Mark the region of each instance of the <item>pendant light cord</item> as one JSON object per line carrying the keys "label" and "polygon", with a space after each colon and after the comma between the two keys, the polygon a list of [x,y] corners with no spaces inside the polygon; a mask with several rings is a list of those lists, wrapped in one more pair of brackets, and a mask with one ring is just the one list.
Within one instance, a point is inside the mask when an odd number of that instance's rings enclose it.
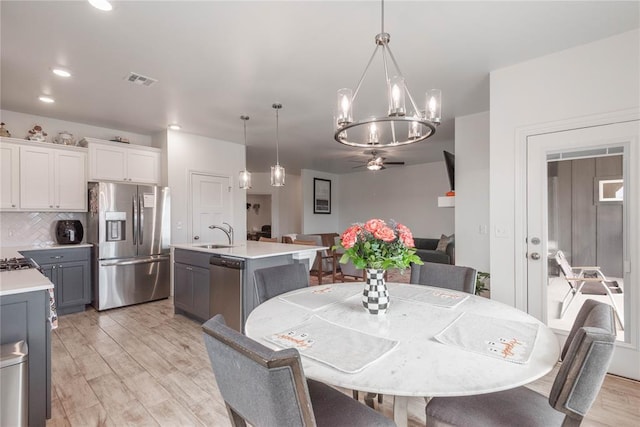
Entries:
{"label": "pendant light cord", "polygon": [[276,156],[277,154],[276,164],[279,165],[279,110],[280,109],[276,108]]}
{"label": "pendant light cord", "polygon": [[384,0],[381,0],[381,33],[384,33]]}

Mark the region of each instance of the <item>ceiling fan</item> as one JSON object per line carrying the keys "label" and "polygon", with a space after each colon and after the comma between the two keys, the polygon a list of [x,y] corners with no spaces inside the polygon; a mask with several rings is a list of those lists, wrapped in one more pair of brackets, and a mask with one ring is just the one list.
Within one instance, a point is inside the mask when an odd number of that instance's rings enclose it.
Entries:
{"label": "ceiling fan", "polygon": [[[372,156],[364,161],[364,164],[352,167],[355,168],[365,167],[369,170],[374,171],[386,169],[386,165],[403,165],[406,163],[403,161],[385,161],[386,157],[379,156],[384,153],[384,151],[374,150],[368,150],[363,152],[363,154]],[[362,162],[362,160],[350,160],[353,161]]]}

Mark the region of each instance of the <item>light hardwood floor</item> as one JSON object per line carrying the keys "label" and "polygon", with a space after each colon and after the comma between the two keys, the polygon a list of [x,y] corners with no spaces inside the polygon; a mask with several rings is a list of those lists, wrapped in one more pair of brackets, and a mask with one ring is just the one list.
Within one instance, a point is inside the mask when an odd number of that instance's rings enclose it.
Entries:
{"label": "light hardwood floor", "polygon": [[[89,309],[85,312],[64,316],[59,319],[60,326],[52,335],[52,419],[47,422],[47,426],[119,426],[132,425],[191,426],[229,426],[226,411],[215,382],[201,337],[200,324],[182,316],[173,314],[173,306],[170,299],[156,302],[101,312]],[[640,426],[640,383],[616,377],[608,376],[599,395],[583,426]],[[414,398],[409,403],[409,426],[425,426],[424,399]],[[555,371],[534,383],[530,387],[543,393],[548,393]],[[386,397],[380,409],[391,418],[392,398]]]}

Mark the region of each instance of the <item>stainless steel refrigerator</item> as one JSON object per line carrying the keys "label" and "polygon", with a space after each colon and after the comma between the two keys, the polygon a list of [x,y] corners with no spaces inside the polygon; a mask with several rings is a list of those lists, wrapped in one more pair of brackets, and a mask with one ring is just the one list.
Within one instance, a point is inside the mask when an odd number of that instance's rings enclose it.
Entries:
{"label": "stainless steel refrigerator", "polygon": [[169,189],[164,187],[101,182],[93,182],[89,185],[88,240],[94,247],[92,252],[93,262],[93,306],[98,310],[102,310],[170,297],[170,204]]}

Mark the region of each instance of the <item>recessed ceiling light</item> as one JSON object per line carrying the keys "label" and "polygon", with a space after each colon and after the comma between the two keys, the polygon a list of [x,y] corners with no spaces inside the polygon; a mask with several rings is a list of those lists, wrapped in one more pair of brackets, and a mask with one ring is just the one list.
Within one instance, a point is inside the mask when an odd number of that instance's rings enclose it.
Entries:
{"label": "recessed ceiling light", "polygon": [[88,0],[91,5],[96,8],[103,11],[111,11],[113,7],[112,6],[109,1],[105,0]]}
{"label": "recessed ceiling light", "polygon": [[55,101],[52,97],[48,96],[41,96],[40,95],[39,100],[45,103],[54,103]]}
{"label": "recessed ceiling light", "polygon": [[61,68],[53,68],[52,71],[55,75],[66,78],[71,76],[71,73],[65,69]]}
{"label": "recessed ceiling light", "polygon": [[177,131],[181,129],[181,126],[178,124],[171,124],[167,126],[169,127],[168,128],[172,130],[176,130]]}

